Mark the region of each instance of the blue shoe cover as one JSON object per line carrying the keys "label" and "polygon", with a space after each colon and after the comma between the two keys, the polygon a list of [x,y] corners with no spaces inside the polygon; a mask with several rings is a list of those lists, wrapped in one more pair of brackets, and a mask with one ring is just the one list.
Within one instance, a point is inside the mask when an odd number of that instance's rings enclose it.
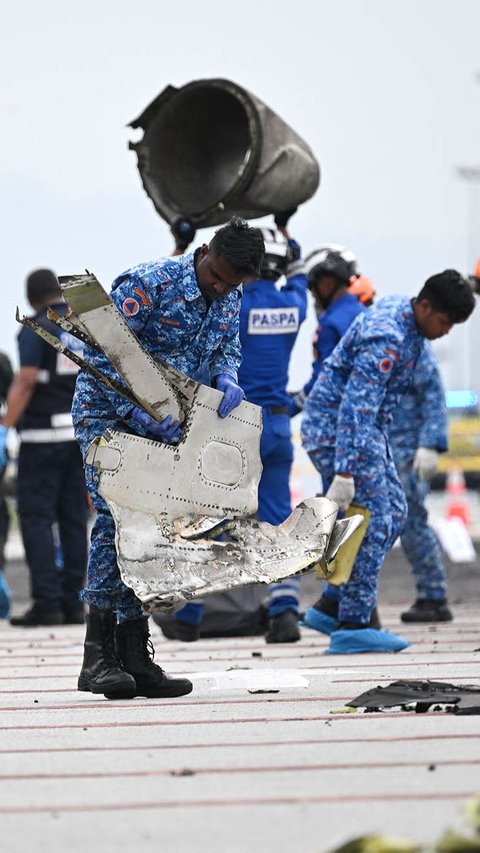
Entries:
{"label": "blue shoe cover", "polygon": [[6,579],[4,571],[0,569],[0,619],[8,619],[10,612],[11,603],[12,597],[11,592]]}
{"label": "blue shoe cover", "polygon": [[305,612],[302,624],[305,626],[330,636],[337,628],[339,622],[334,618],[320,611],[313,607],[309,607]]}
{"label": "blue shoe cover", "polygon": [[338,630],[332,633],[329,647],[324,654],[352,654],[372,652],[397,652],[411,645],[405,638],[382,630],[371,628],[365,628],[354,630]]}

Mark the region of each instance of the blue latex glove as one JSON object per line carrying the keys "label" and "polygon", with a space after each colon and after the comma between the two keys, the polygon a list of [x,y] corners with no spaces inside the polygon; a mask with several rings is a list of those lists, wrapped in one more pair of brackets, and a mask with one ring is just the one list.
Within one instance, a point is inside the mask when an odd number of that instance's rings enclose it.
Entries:
{"label": "blue latex glove", "polygon": [[135,407],[131,413],[131,418],[144,428],[150,434],[161,439],[164,443],[171,444],[177,444],[181,436],[181,428],[179,420],[173,420],[170,414],[160,423],[139,407]]}
{"label": "blue latex glove", "polygon": [[289,256],[291,261],[298,261],[301,257],[301,248],[298,242],[294,239],[288,239]]}
{"label": "blue latex glove", "polygon": [[0,424],[0,471],[2,471],[6,466],[8,458],[7,445],[8,428]]}
{"label": "blue latex glove", "polygon": [[220,404],[218,411],[219,416],[223,418],[226,417],[241,403],[245,396],[243,389],[236,383],[232,376],[225,374],[219,374],[215,379],[215,385],[218,390],[223,392],[224,395]]}

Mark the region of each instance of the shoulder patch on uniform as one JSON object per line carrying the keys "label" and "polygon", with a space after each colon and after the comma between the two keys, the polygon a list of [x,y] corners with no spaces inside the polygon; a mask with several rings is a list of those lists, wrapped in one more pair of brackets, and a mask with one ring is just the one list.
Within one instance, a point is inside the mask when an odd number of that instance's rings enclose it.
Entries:
{"label": "shoulder patch on uniform", "polygon": [[133,316],[137,314],[140,308],[138,301],[132,297],[127,297],[122,304],[122,309],[123,313],[127,316]]}
{"label": "shoulder patch on uniform", "polygon": [[393,360],[390,358],[383,358],[380,362],[380,371],[384,373],[387,373],[391,371],[394,365]]}

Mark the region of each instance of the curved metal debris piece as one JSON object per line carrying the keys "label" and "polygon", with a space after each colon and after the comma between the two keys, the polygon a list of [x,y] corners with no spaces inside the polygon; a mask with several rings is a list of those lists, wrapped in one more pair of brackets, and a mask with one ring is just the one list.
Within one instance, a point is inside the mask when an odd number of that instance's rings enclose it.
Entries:
{"label": "curved metal debris piece", "polygon": [[354,708],[363,707],[376,710],[398,706],[403,709],[407,709],[413,706],[417,713],[424,713],[428,711],[431,705],[444,705],[452,708],[457,715],[469,715],[480,714],[480,685],[472,685],[454,684],[425,680],[398,680],[384,687],[377,686],[359,695],[346,704]]}
{"label": "curved metal debris piece", "polygon": [[[51,318],[64,328],[66,323],[105,354],[127,386],[122,393],[159,420],[169,414],[182,421],[182,437],[175,447],[120,431],[109,431],[90,445],[86,461],[99,469],[99,492],[107,502],[116,524],[116,547],[121,577],[148,609],[177,609],[187,601],[205,594],[222,591],[253,582],[271,583],[314,568],[325,578],[335,569],[332,562],[339,548],[362,522],[361,515],[337,521],[338,505],[325,498],[312,498],[300,504],[283,524],[276,526],[255,519],[258,503],[258,486],[262,470],[260,455],[261,407],[243,401],[226,419],[217,415],[222,393],[199,383],[147,353],[95,276],[88,274],[61,278],[65,298],[77,317]],[[24,318],[23,322],[58,348],[58,339]],[[80,365],[111,387],[113,382],[72,354]]]}
{"label": "curved metal debris piece", "polygon": [[169,414],[183,423],[185,413],[180,392],[180,385],[188,387],[193,381],[181,374],[183,382],[170,383],[168,374],[172,369],[166,365],[158,363],[142,346],[113,302],[93,274],[60,278],[64,298],[80,320],[80,327],[88,331],[94,343],[98,343],[112,365],[122,377],[137,397],[141,406],[152,416],[161,420]]}
{"label": "curved metal debris piece", "polygon": [[220,78],[194,80],[180,87],[167,86],[130,126],[144,131],[142,139],[129,145],[137,154],[138,167],[144,188],[160,216],[170,223],[178,216],[189,217],[198,228],[225,223],[235,214],[249,219],[295,208],[316,193],[320,178],[320,167],[309,145],[271,109],[255,95],[233,81]]}
{"label": "curved metal debris piece", "polygon": [[[327,578],[333,569],[332,561],[339,548],[362,521],[362,516],[336,521],[338,506],[327,498],[312,498],[301,503],[283,524],[276,526],[255,519],[252,514],[256,507],[256,491],[260,470],[253,467],[247,478],[249,456],[244,453],[245,469],[216,465],[214,451],[211,457],[211,467],[205,470],[205,448],[218,442],[206,442],[202,421],[192,416],[192,426],[184,442],[175,448],[137,437],[115,432],[109,433],[89,450],[87,461],[97,466],[99,473],[99,492],[107,502],[116,524],[116,547],[122,578],[148,610],[156,608],[175,609],[194,598],[253,582],[270,583],[316,567]],[[207,538],[209,533],[214,536],[222,535],[221,542]],[[194,401],[193,414],[200,404]]]}
{"label": "curved metal debris piece", "polygon": [[222,396],[217,390],[196,384],[197,389],[178,445],[166,445],[157,441],[115,431],[107,432],[99,442],[92,444],[87,454],[87,463],[97,466],[102,473],[99,490],[101,495],[110,501],[151,516],[161,516],[168,522],[188,518],[184,525],[192,528],[190,535],[197,535],[219,524],[224,519],[255,514],[257,507],[258,484],[262,470],[259,451],[261,428],[261,411],[259,407],[243,402],[227,419],[221,419],[216,412]]}

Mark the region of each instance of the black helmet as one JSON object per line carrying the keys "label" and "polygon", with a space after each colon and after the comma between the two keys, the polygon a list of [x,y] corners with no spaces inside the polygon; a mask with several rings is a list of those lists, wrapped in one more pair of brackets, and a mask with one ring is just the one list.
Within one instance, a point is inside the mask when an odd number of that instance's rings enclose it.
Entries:
{"label": "black helmet", "polygon": [[287,239],[278,231],[272,228],[265,227],[258,229],[261,231],[265,245],[265,255],[260,270],[260,277],[276,281],[280,276],[284,274],[289,260],[289,248]]}
{"label": "black helmet", "polygon": [[353,252],[338,244],[326,244],[321,247],[312,251],[305,259],[306,268],[310,288],[314,284],[315,280],[321,273],[333,275],[343,284],[348,286],[352,277],[358,276],[357,259]]}

